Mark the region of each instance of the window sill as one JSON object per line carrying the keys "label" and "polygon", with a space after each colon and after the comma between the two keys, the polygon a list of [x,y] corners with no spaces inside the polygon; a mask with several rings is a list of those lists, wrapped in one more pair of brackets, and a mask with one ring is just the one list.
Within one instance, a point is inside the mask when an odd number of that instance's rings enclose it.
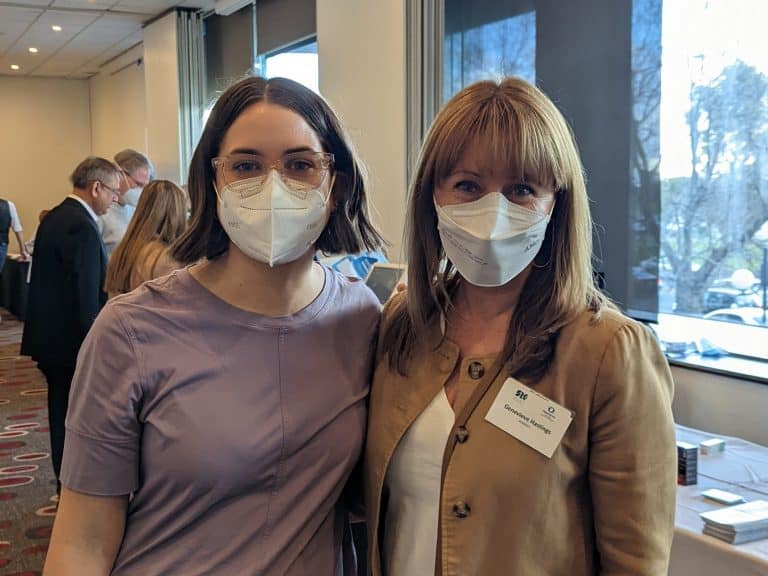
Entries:
{"label": "window sill", "polygon": [[656,334],[670,364],[709,372],[764,384],[768,384],[768,328],[707,319],[699,317],[669,314],[659,314],[656,323],[649,323]]}
{"label": "window sill", "polygon": [[717,358],[704,357],[696,353],[682,357],[675,355],[666,355],[670,366],[677,366],[726,376],[739,379],[746,380],[768,385],[768,362],[757,359],[747,358],[736,356],[725,356]]}

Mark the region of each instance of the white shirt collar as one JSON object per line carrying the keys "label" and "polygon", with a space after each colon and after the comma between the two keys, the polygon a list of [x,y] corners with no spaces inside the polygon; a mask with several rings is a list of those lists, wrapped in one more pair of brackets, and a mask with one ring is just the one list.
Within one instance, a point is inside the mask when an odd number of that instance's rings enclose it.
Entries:
{"label": "white shirt collar", "polygon": [[77,201],[83,205],[95,222],[98,222],[98,218],[96,214],[93,210],[83,199],[78,196],[74,194],[70,194],[66,197],[73,199]]}

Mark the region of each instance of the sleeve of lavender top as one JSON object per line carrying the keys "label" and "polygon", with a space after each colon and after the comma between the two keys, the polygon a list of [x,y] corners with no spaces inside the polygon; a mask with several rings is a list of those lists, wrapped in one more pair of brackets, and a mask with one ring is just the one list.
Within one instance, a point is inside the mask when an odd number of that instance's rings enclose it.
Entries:
{"label": "sleeve of lavender top", "polygon": [[92,495],[111,496],[127,494],[138,489],[139,452],[141,429],[138,413],[142,400],[141,378],[135,340],[119,310],[119,305],[108,304],[97,318],[81,348],[71,389],[66,424],[66,436],[61,475],[61,483],[71,490]]}

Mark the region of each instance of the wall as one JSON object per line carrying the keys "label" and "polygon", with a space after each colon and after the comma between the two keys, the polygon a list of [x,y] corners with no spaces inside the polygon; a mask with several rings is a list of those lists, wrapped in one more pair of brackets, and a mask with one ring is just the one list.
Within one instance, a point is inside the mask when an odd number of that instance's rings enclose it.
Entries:
{"label": "wall", "polygon": [[143,63],[137,63],[143,56],[143,46],[138,46],[110,64],[98,75],[90,79],[90,102],[92,154],[112,159],[116,152],[126,148],[132,148],[145,153],[147,149],[144,69]]}
{"label": "wall", "polygon": [[[91,141],[88,81],[0,76],[0,125],[3,135],[0,139],[0,173],[2,177],[0,196],[12,200],[19,210],[26,240],[31,238],[37,227],[39,210],[56,206],[71,190],[69,176],[78,163],[91,153]],[[16,240],[11,240],[10,251],[17,252]]]}
{"label": "wall", "polygon": [[708,431],[713,433],[739,437],[768,446],[768,419],[766,419],[766,408],[768,404],[768,385],[731,377],[696,370],[673,366],[672,371],[675,384],[675,395],[673,406],[676,421],[680,424]]}
{"label": "wall", "polygon": [[144,28],[144,62],[145,98],[147,145],[146,152],[154,164],[157,177],[181,183],[179,120],[179,95],[177,37],[177,14],[172,12]]}
{"label": "wall", "polygon": [[405,28],[405,3],[400,1],[360,0],[353,2],[346,0],[317,0],[317,29],[320,91],[337,111],[369,169],[371,200],[374,221],[393,245],[388,251],[390,260],[401,260],[401,250],[406,191]]}
{"label": "wall", "polygon": [[627,306],[629,289],[628,283],[629,255],[627,230],[629,225],[629,200],[627,194],[616,192],[630,189],[631,81],[631,0],[569,0],[539,0],[536,5],[537,29],[536,71],[538,84],[555,102],[571,124],[578,144],[586,174],[592,214],[599,231],[596,235],[595,251],[598,256],[597,268],[605,274],[608,292],[623,307]]}

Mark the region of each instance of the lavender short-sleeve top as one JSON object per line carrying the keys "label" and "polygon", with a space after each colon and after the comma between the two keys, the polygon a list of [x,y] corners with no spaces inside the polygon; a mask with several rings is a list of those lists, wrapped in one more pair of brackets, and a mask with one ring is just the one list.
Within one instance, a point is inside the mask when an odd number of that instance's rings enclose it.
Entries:
{"label": "lavender short-sleeve top", "polygon": [[227,304],[202,287],[185,268],[111,301],[98,317],[82,347],[71,392],[61,481],[70,490],[95,495],[123,495],[131,492],[124,538],[112,572],[116,575],[305,574],[334,575],[341,535],[340,494],[360,454],[364,436],[372,350],[380,313],[378,301],[362,282],[354,282],[326,268],[325,288],[312,304],[292,316],[273,318],[250,313]]}

